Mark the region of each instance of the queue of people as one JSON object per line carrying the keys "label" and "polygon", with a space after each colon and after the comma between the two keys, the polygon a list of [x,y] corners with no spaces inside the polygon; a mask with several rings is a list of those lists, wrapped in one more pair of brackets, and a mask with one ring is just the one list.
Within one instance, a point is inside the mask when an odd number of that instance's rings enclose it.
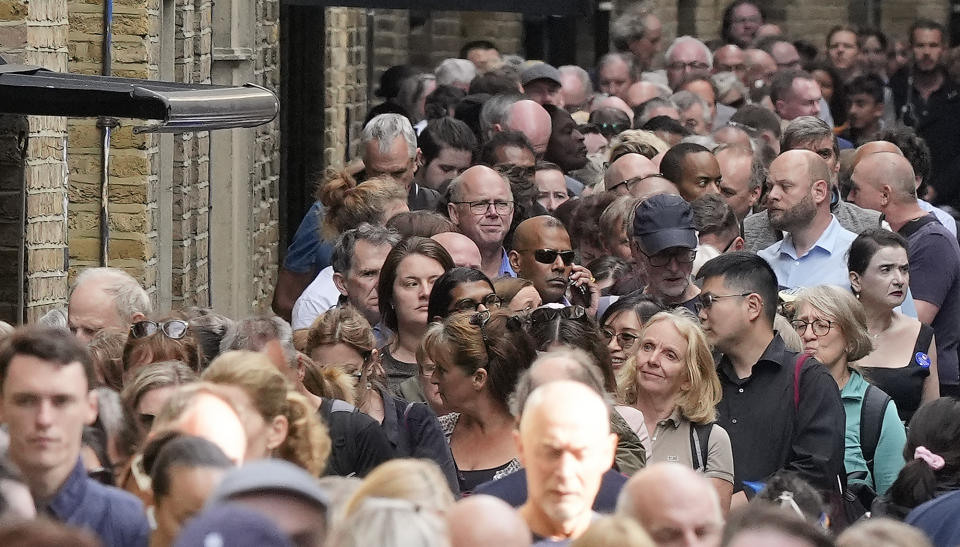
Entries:
{"label": "queue of people", "polygon": [[901,42],[872,29],[834,27],[821,45],[789,38],[753,0],[736,0],[724,12],[720,40],[712,44],[685,35],[665,45],[656,9],[638,2],[611,23],[612,52],[590,67],[557,67],[501,53],[491,41],[471,42],[431,73],[395,66],[382,75],[383,104],[372,107],[361,134],[360,162],[330,170],[317,182],[316,197],[281,265],[272,314],[231,319],[209,308],[153,309],[149,295],[129,273],[113,268],[87,268],[74,277],[65,313],[0,333],[0,544],[138,546],[530,546],[956,545],[960,540],[960,352],[960,249],[957,238],[957,85],[944,63],[946,31],[937,21],[917,20]]}

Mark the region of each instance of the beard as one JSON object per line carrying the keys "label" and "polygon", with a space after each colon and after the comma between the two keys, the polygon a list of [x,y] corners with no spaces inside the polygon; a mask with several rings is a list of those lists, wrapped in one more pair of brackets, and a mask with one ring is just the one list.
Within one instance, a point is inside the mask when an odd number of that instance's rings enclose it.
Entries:
{"label": "beard", "polygon": [[786,232],[791,232],[798,228],[802,227],[809,223],[816,215],[816,205],[811,194],[808,193],[796,206],[784,211],[769,214],[770,225],[775,229]]}

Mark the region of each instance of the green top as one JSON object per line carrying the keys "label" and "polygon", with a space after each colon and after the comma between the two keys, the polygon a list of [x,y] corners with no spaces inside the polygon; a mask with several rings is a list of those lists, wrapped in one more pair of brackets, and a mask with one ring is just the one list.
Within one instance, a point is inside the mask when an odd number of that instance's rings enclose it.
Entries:
{"label": "green top", "polygon": [[893,400],[889,401],[883,417],[882,426],[874,457],[874,476],[871,477],[861,450],[860,441],[860,426],[861,408],[868,383],[858,371],[851,370],[851,377],[841,392],[846,418],[844,466],[847,474],[860,471],[867,473],[866,484],[872,484],[878,496],[884,494],[895,480],[900,470],[904,465],[903,451],[906,443],[906,433]]}

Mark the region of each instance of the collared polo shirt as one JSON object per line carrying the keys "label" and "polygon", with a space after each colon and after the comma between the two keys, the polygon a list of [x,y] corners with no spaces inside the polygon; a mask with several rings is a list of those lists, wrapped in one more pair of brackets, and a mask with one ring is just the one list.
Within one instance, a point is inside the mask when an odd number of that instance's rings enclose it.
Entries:
{"label": "collared polo shirt", "polygon": [[[679,408],[675,408],[669,417],[658,422],[651,438],[652,444],[651,454],[648,459],[649,463],[662,462],[673,462],[682,464],[692,468],[694,464],[691,449],[691,422],[683,417]],[[729,436],[721,426],[714,424],[709,437],[706,467],[704,476],[734,483],[734,461]]]}
{"label": "collared polo shirt", "polygon": [[150,532],[142,504],[136,497],[125,491],[103,485],[87,476],[82,461],[78,458],[77,463],[55,496],[50,500],[45,509],[46,515],[62,523],[90,530],[108,547],[126,547],[147,546]]}
{"label": "collared polo shirt", "polygon": [[793,241],[792,234],[786,234],[784,239],[775,243],[757,254],[767,261],[776,273],[779,285],[790,288],[814,286],[824,284],[836,285],[849,288],[849,278],[846,255],[852,242],[856,239],[856,234],[842,227],[836,217],[831,214],[831,222],[812,247],[803,256],[799,256]]}

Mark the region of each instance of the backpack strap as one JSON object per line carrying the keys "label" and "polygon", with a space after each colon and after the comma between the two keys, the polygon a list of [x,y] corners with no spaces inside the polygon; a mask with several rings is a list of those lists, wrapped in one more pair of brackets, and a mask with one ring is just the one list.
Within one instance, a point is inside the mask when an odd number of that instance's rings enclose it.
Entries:
{"label": "backpack strap", "polygon": [[793,381],[794,393],[794,402],[795,410],[799,410],[800,394],[799,385],[801,368],[808,358],[810,356],[805,353],[801,353],[797,358],[795,365]]}
{"label": "backpack strap", "polygon": [[860,437],[861,451],[868,469],[873,477],[873,469],[875,453],[882,430],[884,415],[891,397],[877,387],[868,384],[862,401],[860,417]]}
{"label": "backpack strap", "polygon": [[709,449],[709,438],[715,422],[711,422],[706,424],[700,424],[690,423],[690,441],[691,453],[694,470],[699,471],[706,471]]}

